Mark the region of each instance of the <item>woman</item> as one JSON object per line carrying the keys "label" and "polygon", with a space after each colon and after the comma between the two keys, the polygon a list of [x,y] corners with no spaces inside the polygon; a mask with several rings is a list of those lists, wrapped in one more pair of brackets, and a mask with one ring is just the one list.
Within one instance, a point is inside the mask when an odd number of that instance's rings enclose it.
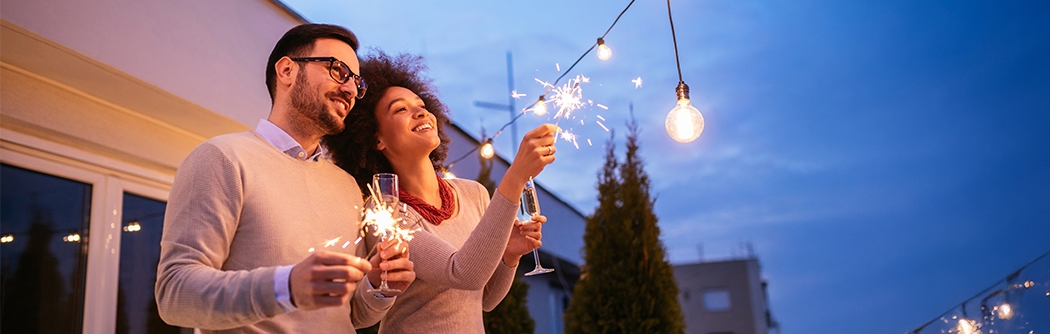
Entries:
{"label": "woman", "polygon": [[374,173],[397,173],[400,183],[400,200],[409,205],[402,217],[408,225],[421,228],[410,242],[411,256],[418,279],[396,301],[381,323],[380,332],[401,333],[410,331],[420,333],[483,333],[482,310],[489,311],[499,304],[509,290],[520,257],[541,245],[541,227],[547,218],[538,215],[532,223],[522,224],[515,219],[521,193],[527,180],[541,172],[546,165],[554,161],[554,125],[542,125],[525,135],[515,159],[505,174],[490,202],[486,188],[474,181],[459,179],[445,180],[438,176],[447,153],[449,140],[443,132],[443,125],[448,122],[447,109],[438,99],[429,81],[418,74],[425,69],[420,57],[405,55],[392,58],[381,52],[362,61],[362,75],[368,79],[371,92],[357,103],[346,119],[346,130],[324,141],[336,164],[355,177],[365,193]]}

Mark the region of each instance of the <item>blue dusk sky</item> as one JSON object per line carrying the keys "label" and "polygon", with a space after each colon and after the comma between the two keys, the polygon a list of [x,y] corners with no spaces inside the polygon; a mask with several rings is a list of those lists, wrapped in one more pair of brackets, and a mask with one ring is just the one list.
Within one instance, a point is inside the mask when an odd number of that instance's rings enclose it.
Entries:
{"label": "blue dusk sky", "polygon": [[[836,1],[672,0],[683,78],[690,87],[692,100],[707,121],[701,138],[685,145],[671,140],[664,130],[664,117],[674,105],[674,88],[678,81],[665,1],[636,1],[605,39],[614,51],[612,60],[601,62],[591,53],[567,77],[584,74],[583,97],[609,108],[588,107],[578,112],[587,124],[572,126],[581,148],[560,141],[558,160],[538,180],[587,215],[596,208],[596,180],[609,134],[594,122],[600,114],[614,131],[620,158],[631,104],[641,128],[641,150],[652,185],[663,240],[672,263],[691,263],[706,260],[744,255],[742,244],[751,243],[769,283],[770,304],[785,333],[902,333],[925,323],[1050,249],[1050,1]],[[483,129],[490,135],[509,120],[508,112],[474,107],[474,100],[507,104],[506,52],[513,52],[515,89],[527,96],[515,101],[520,109],[543,92],[535,78],[551,82],[601,36],[629,1],[283,1],[311,22],[343,24],[359,35],[364,47],[423,55],[455,123],[479,137]],[[509,130],[496,139],[497,153],[510,158],[512,139]],[[518,123],[519,135],[548,119],[529,114]],[[638,89],[631,80],[640,77],[643,83]]]}

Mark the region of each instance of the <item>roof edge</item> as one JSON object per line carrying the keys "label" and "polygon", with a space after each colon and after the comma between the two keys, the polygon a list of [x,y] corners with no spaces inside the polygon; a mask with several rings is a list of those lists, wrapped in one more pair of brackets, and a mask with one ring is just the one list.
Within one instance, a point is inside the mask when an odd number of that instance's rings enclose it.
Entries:
{"label": "roof edge", "polygon": [[310,23],[311,22],[294,10],[279,0],[269,0],[269,2],[277,7],[283,11],[294,19],[298,21],[302,24]]}

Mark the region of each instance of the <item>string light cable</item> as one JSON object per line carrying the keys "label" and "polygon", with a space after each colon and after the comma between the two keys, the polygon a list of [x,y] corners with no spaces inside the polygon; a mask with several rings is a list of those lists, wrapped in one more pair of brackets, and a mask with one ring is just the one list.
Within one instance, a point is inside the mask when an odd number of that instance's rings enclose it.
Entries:
{"label": "string light cable", "polygon": [[[918,334],[927,327],[948,315],[953,310],[957,308],[961,308],[963,314],[963,318],[959,319],[959,333],[966,333],[966,331],[979,329],[978,322],[968,318],[966,314],[966,305],[981,296],[985,296],[981,301],[981,305],[982,313],[987,316],[986,310],[988,310],[987,301],[992,298],[998,295],[1006,295],[1012,290],[1018,290],[1023,291],[1035,286],[1034,282],[1028,281],[1018,284],[1010,283],[1017,278],[1025,269],[1049,256],[1050,256],[1050,251],[1048,251],[1013,272],[1005,278],[998,281],[969,298],[968,298],[958,305],[946,311],[910,332],[912,334]],[[1012,316],[1013,312],[1009,305],[1004,302],[1006,306],[1006,310],[998,310],[1000,319],[1007,319]],[[1004,289],[993,290],[1003,282],[1007,283],[1008,287]]]}
{"label": "string light cable", "polygon": [[679,77],[679,82],[675,89],[677,100],[676,106],[668,113],[665,122],[666,131],[673,139],[679,142],[686,143],[690,142],[698,138],[702,132],[704,127],[704,120],[702,115],[698,110],[690,104],[689,89],[688,85],[684,82],[681,70],[680,61],[670,3],[670,0],[666,0],[667,5],[669,21],[671,29],[677,70]]}
{"label": "string light cable", "polygon": [[526,114],[527,110],[532,109],[539,105],[546,103],[546,97],[566,75],[570,73],[575,66],[588,54],[597,47],[601,45],[605,45],[604,39],[613,28],[617,24],[619,20],[633,4],[636,0],[631,0],[623,10],[619,14],[601,37],[577,58],[575,62],[555,80],[553,84],[547,85],[547,89],[539,97],[536,103],[529,107],[525,108],[507,123],[500,127],[498,131],[491,137],[483,138],[482,145],[477,146],[467,152],[462,156],[452,161],[445,166],[445,170],[450,170],[453,165],[469,156],[485,145],[491,145],[492,139],[497,137],[509,126],[513,124]]}

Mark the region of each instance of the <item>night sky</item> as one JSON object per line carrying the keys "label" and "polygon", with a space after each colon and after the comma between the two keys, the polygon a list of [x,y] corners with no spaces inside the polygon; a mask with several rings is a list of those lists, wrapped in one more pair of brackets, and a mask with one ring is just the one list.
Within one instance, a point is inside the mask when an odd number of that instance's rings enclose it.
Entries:
{"label": "night sky", "polygon": [[[581,148],[560,141],[557,160],[537,180],[587,215],[595,209],[597,175],[610,134],[593,122],[599,114],[614,132],[621,158],[630,106],[641,127],[641,153],[652,181],[660,227],[671,263],[687,263],[745,255],[745,244],[751,244],[769,282],[770,304],[785,333],[902,333],[925,323],[1050,249],[1050,1],[1029,1],[672,1],[683,77],[707,123],[701,138],[687,145],[672,141],[664,130],[664,117],[674,105],[674,88],[678,81],[665,1],[636,1],[606,38],[614,57],[602,63],[592,52],[567,77],[584,74],[583,97],[610,108],[589,107],[577,112],[587,125],[573,125]],[[375,2],[283,0],[311,22],[341,24],[357,33],[364,47],[424,55],[443,100],[452,110],[454,122],[475,135],[492,134],[510,118],[507,112],[474,107],[474,100],[507,104],[506,52],[513,52],[515,89],[526,96],[515,101],[519,109],[534,101],[543,88],[534,79],[551,82],[601,36],[629,1],[379,1]],[[548,119],[529,114],[517,123],[519,135]],[[498,155],[512,157],[509,130],[496,139]],[[641,88],[630,81],[641,76]]]}

